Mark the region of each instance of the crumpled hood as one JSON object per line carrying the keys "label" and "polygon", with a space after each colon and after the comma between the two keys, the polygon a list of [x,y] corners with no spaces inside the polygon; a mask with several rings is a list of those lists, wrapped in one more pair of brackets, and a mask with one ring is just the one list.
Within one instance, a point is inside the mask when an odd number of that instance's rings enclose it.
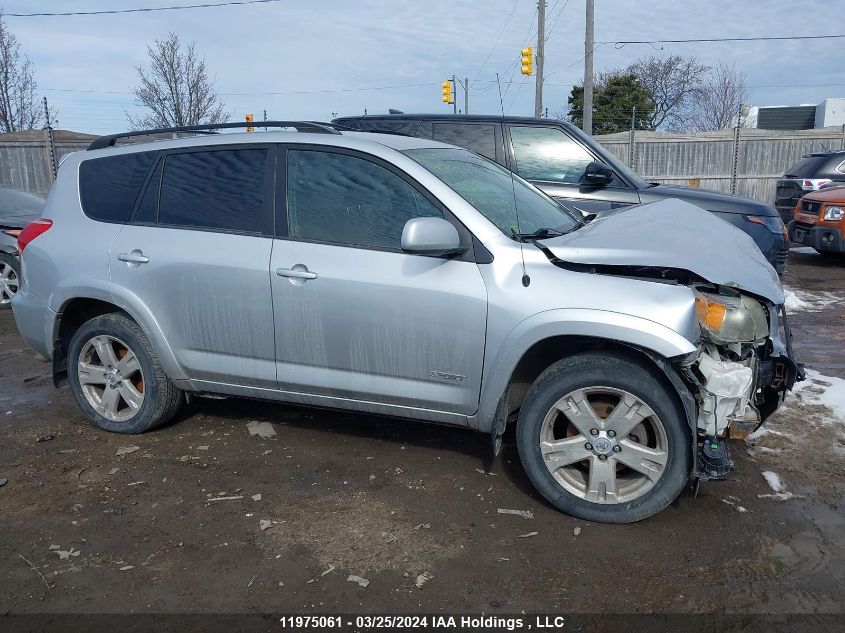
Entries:
{"label": "crumpled hood", "polygon": [[565,262],[596,265],[661,267],[686,270],[712,283],[734,287],[766,298],[776,304],[784,303],[783,289],[776,272],[747,234],[695,205],[676,199],[666,200],[627,208],[604,216],[569,234],[539,242],[556,257]]}

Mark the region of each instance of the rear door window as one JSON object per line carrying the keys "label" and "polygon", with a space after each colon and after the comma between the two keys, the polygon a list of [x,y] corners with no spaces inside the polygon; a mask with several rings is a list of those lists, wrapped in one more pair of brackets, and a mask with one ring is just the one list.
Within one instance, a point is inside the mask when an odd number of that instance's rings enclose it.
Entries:
{"label": "rear door window", "polygon": [[212,230],[267,234],[272,234],[272,217],[266,189],[268,165],[268,148],[251,148],[247,149],[227,149],[168,154],[165,158],[160,188],[158,215],[158,224]]}
{"label": "rear door window", "polygon": [[91,219],[107,222],[124,223],[128,220],[140,188],[157,152],[137,152],[87,160],[80,163],[79,174],[80,198],[84,213]]}
{"label": "rear door window", "polygon": [[595,159],[585,148],[557,128],[532,126],[509,126],[517,173],[526,179],[574,184],[579,183],[587,165]]}
{"label": "rear door window", "polygon": [[434,136],[435,140],[465,148],[492,160],[496,161],[496,140],[495,125],[491,124],[447,123],[434,123]]}

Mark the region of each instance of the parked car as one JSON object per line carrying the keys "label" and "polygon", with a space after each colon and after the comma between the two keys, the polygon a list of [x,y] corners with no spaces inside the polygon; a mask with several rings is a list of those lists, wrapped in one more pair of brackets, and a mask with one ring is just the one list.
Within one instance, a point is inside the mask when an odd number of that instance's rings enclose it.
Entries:
{"label": "parked car", "polygon": [[19,288],[21,272],[18,254],[17,239],[21,229],[39,216],[46,200],[42,197],[19,189],[8,187],[0,187],[0,309],[9,309],[11,305],[11,299]]}
{"label": "parked car", "polygon": [[571,124],[552,119],[479,115],[421,115],[400,114],[341,117],[333,122],[357,130],[399,134],[441,141],[467,148],[512,170],[554,198],[587,214],[603,214],[612,209],[671,198],[682,199],[705,209],[749,234],[779,274],[783,273],[787,257],[786,229],[774,207],[754,200],[701,189],[647,182],[590,137]]}
{"label": "parked car", "polygon": [[790,239],[811,247],[822,253],[839,254],[845,253],[845,186],[829,186],[807,194],[801,198],[794,211],[794,221],[790,226]]}
{"label": "parked car", "polygon": [[42,217],[20,234],[24,284],[12,301],[18,329],[31,346],[52,361],[56,385],[68,383],[79,408],[98,428],[121,433],[147,432],[171,419],[190,394],[251,397],[468,427],[488,434],[494,447],[514,417],[520,458],[533,484],[558,509],[589,520],[630,523],[666,508],[692,478],[723,478],[731,466],[723,439],[732,423],[762,424],[801,374],[793,358],[779,277],[746,234],[681,200],[661,200],[585,222],[512,172],[467,150],[420,138],[351,132],[316,123],[264,122],[301,131],[209,135],[111,147],[117,137],[105,137],[65,159]]}
{"label": "parked car", "polygon": [[833,183],[845,183],[845,150],[837,150],[805,154],[801,160],[786,171],[783,177],[776,181],[776,199],[775,204],[784,221],[788,224],[793,218],[793,212],[800,199],[806,194],[817,190]]}

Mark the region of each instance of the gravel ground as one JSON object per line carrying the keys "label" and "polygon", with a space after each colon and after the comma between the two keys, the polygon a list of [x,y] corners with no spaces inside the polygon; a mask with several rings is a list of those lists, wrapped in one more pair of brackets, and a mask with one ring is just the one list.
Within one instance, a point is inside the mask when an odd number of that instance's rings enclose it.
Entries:
{"label": "gravel ground", "polygon": [[[0,313],[0,478],[9,480],[0,490],[0,617],[23,613],[467,613],[571,612],[686,613],[843,613],[845,577],[845,421],[825,407],[793,397],[766,427],[775,431],[732,446],[738,468],[730,481],[703,485],[696,499],[687,493],[657,517],[632,525],[614,526],[584,522],[556,512],[535,493],[521,468],[511,436],[489,474],[485,472],[488,442],[482,434],[409,422],[239,400],[197,400],[169,427],[141,436],[111,435],[87,425],[66,390],[54,391],[47,366],[37,361],[17,333],[10,311]],[[799,311],[792,318],[798,358],[825,376],[845,377],[845,302],[831,302],[818,312]],[[793,251],[785,282],[789,288],[845,298],[845,263]],[[268,422],[276,435],[267,439],[248,433],[248,422]],[[762,473],[776,474],[782,489],[778,495]],[[528,516],[498,513],[499,508],[527,511]]]}

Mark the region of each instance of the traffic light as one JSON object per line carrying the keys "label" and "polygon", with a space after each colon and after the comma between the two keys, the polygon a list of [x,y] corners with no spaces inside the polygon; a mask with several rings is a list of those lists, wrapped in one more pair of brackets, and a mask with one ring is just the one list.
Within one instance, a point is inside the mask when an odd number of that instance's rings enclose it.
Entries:
{"label": "traffic light", "polygon": [[524,75],[533,75],[533,48],[530,46],[527,47],[522,49],[521,52],[521,73]]}
{"label": "traffic light", "polygon": [[452,84],[451,80],[447,80],[442,83],[442,102],[449,104],[453,103]]}
{"label": "traffic light", "polygon": [[[254,119],[254,115],[252,114],[246,114],[245,117],[245,121],[248,123],[253,123]],[[254,127],[250,126],[246,127],[246,131],[249,132],[254,132]]]}

